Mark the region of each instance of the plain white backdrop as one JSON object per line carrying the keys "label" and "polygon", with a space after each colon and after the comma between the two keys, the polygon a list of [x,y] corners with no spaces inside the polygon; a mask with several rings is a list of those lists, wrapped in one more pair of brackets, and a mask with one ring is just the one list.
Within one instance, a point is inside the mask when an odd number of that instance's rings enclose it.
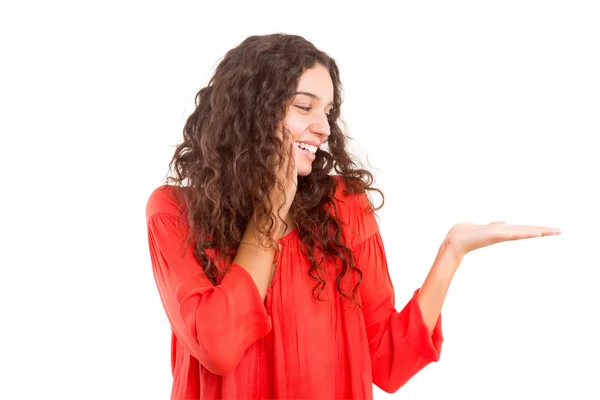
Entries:
{"label": "plain white backdrop", "polygon": [[379,219],[397,299],[400,310],[424,279],[446,232],[454,223],[466,221],[484,224],[501,219],[514,224],[548,225],[563,230],[561,236],[501,243],[467,254],[451,285],[442,313],[445,340],[440,361],[428,366],[392,396],[375,388],[376,399],[599,399],[599,289],[600,163],[598,139],[600,128],[600,15],[596,1],[517,1],[493,2],[467,1],[441,2],[260,2],[206,4],[202,2],[7,2],[0,6],[1,68],[0,81],[2,192],[0,305],[0,399],[169,399],[170,390],[170,331],[151,272],[144,213],[147,196],[161,183],[198,89],[205,86],[220,58],[249,35],[282,32],[302,35],[337,60],[345,90],[342,111],[354,149],[374,173],[387,198]]}

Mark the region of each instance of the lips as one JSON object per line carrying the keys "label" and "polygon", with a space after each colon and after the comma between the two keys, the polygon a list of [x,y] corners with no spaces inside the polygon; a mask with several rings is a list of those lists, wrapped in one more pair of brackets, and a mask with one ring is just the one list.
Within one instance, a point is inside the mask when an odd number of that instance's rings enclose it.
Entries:
{"label": "lips", "polygon": [[301,141],[295,141],[298,143],[302,143],[312,145],[316,147],[319,147],[320,145],[320,143],[316,141],[305,141],[299,140]]}
{"label": "lips", "polygon": [[[308,151],[314,154],[318,149],[318,145],[313,145],[309,143],[306,142],[296,141],[295,144],[298,148],[307,148],[307,152]],[[306,146],[301,146],[301,144],[303,144]]]}
{"label": "lips", "polygon": [[316,155],[312,153],[307,150],[303,149],[299,147],[298,148],[302,155],[303,155],[312,161],[316,158]]}

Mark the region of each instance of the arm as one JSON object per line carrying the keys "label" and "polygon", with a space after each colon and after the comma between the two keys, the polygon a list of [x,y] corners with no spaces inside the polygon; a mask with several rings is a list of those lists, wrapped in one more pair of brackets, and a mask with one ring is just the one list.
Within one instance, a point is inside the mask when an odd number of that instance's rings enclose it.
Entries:
{"label": "arm", "polygon": [[496,221],[485,225],[462,222],[454,225],[449,231],[438,252],[437,256],[420,292],[418,301],[428,328],[431,330],[441,310],[450,283],[464,256],[473,250],[508,240],[516,240],[561,234],[560,229],[543,226],[517,225],[510,225],[503,221]]}
{"label": "arm", "polygon": [[394,393],[412,377],[430,363],[439,360],[443,339],[439,312],[432,330],[427,327],[417,299],[422,289],[417,289],[411,299],[400,312],[396,311],[394,289],[390,278],[383,244],[380,233],[377,231],[354,249],[356,264],[363,273],[363,279],[359,287],[362,303],[371,359],[373,383],[388,393]]}
{"label": "arm", "polygon": [[422,313],[424,321],[427,327],[429,332],[432,332],[438,319],[450,284],[457,269],[462,261],[463,256],[454,250],[450,242],[449,238],[446,238],[441,245],[433,264],[418,294],[418,303]]}
{"label": "arm", "polygon": [[154,275],[161,299],[173,331],[180,342],[186,345],[193,356],[210,371],[219,375],[225,375],[233,371],[247,348],[271,330],[271,318],[266,312],[261,296],[252,275],[240,265],[234,264],[218,285],[213,285],[204,273],[194,256],[194,249],[191,242],[183,255],[183,247],[188,233],[187,224],[174,214],[168,213],[156,213],[148,218],[148,240]]}
{"label": "arm", "polygon": [[[273,261],[276,249],[265,247],[261,244],[266,238],[258,232],[252,218],[245,231],[242,241],[237,250],[233,263],[242,266],[250,275],[254,281],[260,294],[261,299],[264,301],[273,273]],[[277,238],[282,236],[283,229],[280,224],[277,230],[278,231]]]}

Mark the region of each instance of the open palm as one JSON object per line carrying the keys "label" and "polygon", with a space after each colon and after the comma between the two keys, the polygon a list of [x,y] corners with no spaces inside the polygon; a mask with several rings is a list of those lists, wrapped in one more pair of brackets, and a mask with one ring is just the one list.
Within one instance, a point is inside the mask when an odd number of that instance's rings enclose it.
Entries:
{"label": "open palm", "polygon": [[523,225],[512,225],[502,221],[498,221],[483,225],[463,222],[458,223],[451,228],[447,236],[450,242],[454,248],[464,256],[471,251],[497,243],[507,241],[517,240],[537,237],[558,235],[562,232],[558,229],[545,226]]}

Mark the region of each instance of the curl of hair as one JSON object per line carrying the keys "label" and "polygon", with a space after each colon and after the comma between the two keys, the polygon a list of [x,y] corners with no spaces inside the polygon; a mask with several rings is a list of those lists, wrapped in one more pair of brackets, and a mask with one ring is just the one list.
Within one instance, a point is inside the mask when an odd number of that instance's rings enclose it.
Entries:
{"label": "curl of hair", "polygon": [[[331,172],[335,171],[344,181],[349,193],[364,193],[366,189],[378,191],[382,197],[382,204],[376,208],[369,202],[374,212],[382,208],[384,201],[382,191],[371,186],[374,180],[370,172],[358,166],[358,162],[346,151],[347,139],[339,126],[342,87],[336,62],[301,36],[284,34],[251,36],[225,54],[207,85],[196,94],[194,112],[187,118],[183,131],[183,140],[177,147],[168,167],[174,174],[166,181],[188,189],[179,191],[185,204],[190,232],[186,246],[193,240],[196,258],[213,285],[226,272],[250,220],[254,216],[257,230],[268,238],[273,237],[276,221],[268,195],[276,185],[284,194],[284,186],[278,179],[273,165],[282,165],[285,155],[284,144],[276,134],[277,125],[283,120],[303,72],[321,63],[329,72],[334,86],[334,106],[329,116],[330,132],[326,150],[319,148],[309,176],[298,176],[298,187],[290,212],[297,225],[302,253],[311,260],[309,275],[317,282],[312,295],[319,300],[327,282],[322,260],[315,259],[316,249],[327,258],[341,261],[335,284],[340,295],[358,305],[355,294],[362,279],[362,272],[356,266],[352,250],[345,244],[339,219],[326,208],[336,208],[333,198],[336,188]],[[343,288],[345,279],[351,282],[348,294]],[[225,261],[225,269],[218,268],[219,260]],[[278,248],[274,239],[268,245]],[[350,273],[357,274],[352,281]],[[208,254],[214,252],[216,260]]]}

